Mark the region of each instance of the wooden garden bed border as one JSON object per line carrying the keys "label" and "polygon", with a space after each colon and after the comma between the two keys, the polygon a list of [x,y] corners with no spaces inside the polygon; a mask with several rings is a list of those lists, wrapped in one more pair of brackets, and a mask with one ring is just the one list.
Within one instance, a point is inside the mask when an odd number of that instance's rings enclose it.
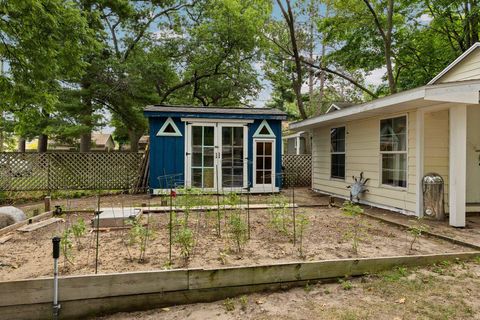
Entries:
{"label": "wooden garden bed border", "polygon": [[[247,293],[291,287],[305,284],[309,281],[327,280],[347,276],[360,276],[390,269],[396,266],[404,266],[411,267],[428,265],[444,261],[468,260],[480,255],[480,251],[455,253],[371,258],[347,259],[284,263],[280,264],[231,267],[212,269],[201,269],[201,268],[91,275],[61,277],[59,283],[59,298],[61,305],[60,319],[82,318],[123,311],[132,311],[183,304],[212,301]],[[53,282],[51,278],[0,282],[0,315],[8,319],[51,319],[52,311]]]}

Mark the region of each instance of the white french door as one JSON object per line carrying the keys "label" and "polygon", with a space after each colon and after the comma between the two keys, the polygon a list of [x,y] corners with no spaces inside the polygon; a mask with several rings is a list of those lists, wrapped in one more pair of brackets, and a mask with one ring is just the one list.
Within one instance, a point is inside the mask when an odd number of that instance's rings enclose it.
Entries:
{"label": "white french door", "polygon": [[253,162],[253,187],[258,190],[265,191],[272,191],[272,192],[276,190],[275,185],[275,139],[254,139],[253,154],[254,157]]}
{"label": "white french door", "polygon": [[199,122],[187,124],[186,151],[186,164],[185,168],[186,186],[212,190],[239,191],[247,185],[247,147],[248,127],[242,124],[232,123],[214,123],[216,122],[204,123]]}

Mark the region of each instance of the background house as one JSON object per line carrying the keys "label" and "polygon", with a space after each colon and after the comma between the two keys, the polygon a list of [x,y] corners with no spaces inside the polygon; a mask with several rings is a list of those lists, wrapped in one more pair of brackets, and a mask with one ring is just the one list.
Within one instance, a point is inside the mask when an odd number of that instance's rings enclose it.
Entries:
{"label": "background house", "polygon": [[464,227],[466,222],[466,211],[480,211],[480,103],[480,44],[476,43],[425,86],[388,96],[369,102],[331,112],[290,125],[291,129],[299,131],[309,130],[312,134],[312,188],[317,191],[341,197],[348,198],[350,192],[346,187],[352,183],[351,177],[364,172],[365,176],[371,179],[368,184],[368,191],[361,202],[423,217],[422,177],[429,172],[435,172],[441,175],[445,182],[445,204],[451,226]]}
{"label": "background house", "polygon": [[286,113],[275,109],[257,108],[224,108],[156,105],[147,107],[144,112],[149,121],[150,139],[150,185],[154,193],[159,193],[175,184],[196,187],[209,190],[241,191],[250,186],[253,192],[277,192],[281,184],[281,151],[282,137],[281,122],[286,119]]}

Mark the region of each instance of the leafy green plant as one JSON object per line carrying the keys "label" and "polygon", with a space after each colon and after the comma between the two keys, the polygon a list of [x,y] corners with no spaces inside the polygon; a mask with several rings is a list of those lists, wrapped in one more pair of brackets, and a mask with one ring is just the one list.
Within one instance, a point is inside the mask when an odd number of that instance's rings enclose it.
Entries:
{"label": "leafy green plant", "polygon": [[241,252],[243,246],[247,240],[247,226],[240,213],[238,212],[232,212],[229,218],[229,231],[232,238],[236,246],[237,252]]}
{"label": "leafy green plant", "polygon": [[291,232],[289,231],[289,227],[292,223],[292,220],[289,208],[289,204],[288,200],[285,196],[281,195],[273,195],[270,200],[271,208],[268,209],[270,216],[270,225],[277,231],[285,235],[290,236]]}
{"label": "leafy green plant", "polygon": [[139,247],[139,261],[142,261],[145,254],[146,248],[146,241],[148,238],[152,238],[154,234],[152,229],[145,227],[139,220],[135,219],[131,219],[126,223],[132,226],[129,231],[129,244],[133,246],[137,244]]}
{"label": "leafy green plant", "polygon": [[72,229],[68,228],[66,228],[62,234],[60,244],[60,248],[63,255],[65,259],[65,261],[73,265],[73,257],[74,259],[73,252],[73,243],[71,237],[72,239]]}
{"label": "leafy green plant", "polygon": [[344,236],[352,241],[352,251],[356,254],[358,254],[358,248],[361,240],[363,240],[367,230],[365,224],[363,220],[362,215],[364,210],[359,206],[347,200],[343,205],[342,209],[341,209],[344,214],[349,217],[353,218],[353,223],[346,232]]}
{"label": "leafy green plant", "polygon": [[299,238],[299,245],[298,249],[300,257],[304,258],[305,257],[304,252],[304,245],[303,247],[304,241],[304,234],[307,227],[310,222],[308,218],[305,214],[301,213],[300,213],[296,215],[296,220],[295,222],[296,226],[297,234]]}
{"label": "leafy green plant", "polygon": [[351,281],[342,279],[339,279],[339,281],[342,287],[342,289],[347,291],[352,289],[353,287],[353,285]]}
{"label": "leafy green plant", "polygon": [[86,225],[85,221],[81,216],[77,221],[76,223],[71,226],[71,229],[77,245],[77,249],[79,249],[82,247],[81,238],[85,235],[86,231]]}
{"label": "leafy green plant", "polygon": [[248,297],[246,295],[242,295],[239,299],[240,305],[242,307],[240,307],[242,311],[246,311],[247,310],[248,302]]}
{"label": "leafy green plant", "polygon": [[196,188],[184,188],[178,190],[179,195],[176,199],[176,205],[183,209],[184,215],[184,220],[185,224],[188,224],[189,217],[192,210],[196,207],[202,205],[201,191]]}
{"label": "leafy green plant", "polygon": [[413,223],[409,226],[408,231],[412,238],[410,242],[409,250],[410,252],[414,250],[414,245],[424,232],[428,230],[428,226],[422,223],[422,218],[419,218],[412,221]]}
{"label": "leafy green plant", "polygon": [[183,225],[176,233],[175,242],[179,247],[181,256],[183,257],[185,261],[188,261],[191,255],[192,251],[194,247],[194,236],[192,231],[187,225]]}
{"label": "leafy green plant", "polygon": [[235,304],[233,299],[229,298],[227,298],[224,302],[223,304],[225,308],[225,310],[230,312],[231,311],[235,310]]}

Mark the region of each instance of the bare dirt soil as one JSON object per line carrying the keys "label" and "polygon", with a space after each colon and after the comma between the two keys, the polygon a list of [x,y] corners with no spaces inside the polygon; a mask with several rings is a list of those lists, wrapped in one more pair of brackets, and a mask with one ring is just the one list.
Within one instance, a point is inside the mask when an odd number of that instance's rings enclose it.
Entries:
{"label": "bare dirt soil", "polygon": [[203,303],[151,310],[142,312],[120,313],[97,319],[110,320],[119,320],[136,319],[151,320],[155,319],[174,320],[187,319],[191,320],[202,319],[228,320],[235,319],[253,319],[257,320],[278,319],[291,320],[332,319],[348,320],[353,319],[405,320],[410,319],[480,319],[480,260],[471,262],[455,264],[442,263],[428,268],[414,269],[398,268],[392,271],[360,278],[342,280],[342,283],[314,284],[281,292],[267,293],[258,293],[210,303]]}
{"label": "bare dirt soil", "polygon": [[[339,208],[298,208],[296,214],[304,214],[309,222],[303,237],[303,247],[304,257],[299,257],[299,237],[295,248],[292,242],[292,224],[287,224],[288,235],[273,228],[270,222],[271,213],[267,210],[251,210],[251,238],[244,246],[242,251],[238,253],[226,223],[231,212],[227,212],[227,220],[222,212],[220,239],[216,234],[217,213],[191,212],[189,219],[189,226],[194,233],[195,245],[188,263],[181,257],[179,245],[174,245],[172,253],[173,263],[172,268],[187,267],[213,267],[266,264],[272,263],[298,261],[304,259],[305,261],[357,257],[392,256],[411,254],[424,254],[468,251],[472,250],[448,242],[422,236],[415,245],[413,251],[409,250],[411,235],[406,231],[366,217],[362,218],[364,226],[357,255],[352,250],[352,240],[347,236],[352,234],[352,226],[356,223],[354,218],[345,216]],[[139,244],[129,245],[129,230],[106,231],[99,234],[99,273],[107,273],[162,269],[167,266],[169,246],[168,216],[165,212],[142,217],[144,225],[148,221],[149,229],[153,231],[153,236],[148,240],[146,248],[146,261],[141,263],[138,260],[140,253]],[[52,276],[51,240],[54,235],[60,235],[80,217],[89,222],[93,214],[68,214],[63,221],[28,233],[13,232],[13,238],[0,246],[0,281]],[[72,237],[71,264],[63,256],[60,262],[60,275],[93,274],[95,262],[95,234],[88,226],[86,235],[80,238],[78,243]],[[242,217],[246,220],[246,212],[241,212]],[[178,219],[182,218],[184,214],[178,213]]]}

